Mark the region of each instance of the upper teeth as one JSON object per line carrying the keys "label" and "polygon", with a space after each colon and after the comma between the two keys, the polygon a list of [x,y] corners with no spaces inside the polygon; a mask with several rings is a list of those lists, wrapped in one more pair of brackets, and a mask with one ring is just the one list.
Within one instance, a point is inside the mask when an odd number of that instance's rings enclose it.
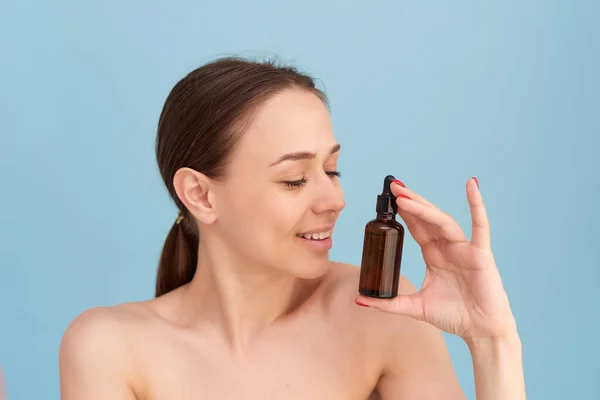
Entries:
{"label": "upper teeth", "polygon": [[331,236],[332,230],[324,232],[316,233],[310,233],[298,234],[299,237],[303,237],[307,239],[314,239],[314,240],[327,238]]}

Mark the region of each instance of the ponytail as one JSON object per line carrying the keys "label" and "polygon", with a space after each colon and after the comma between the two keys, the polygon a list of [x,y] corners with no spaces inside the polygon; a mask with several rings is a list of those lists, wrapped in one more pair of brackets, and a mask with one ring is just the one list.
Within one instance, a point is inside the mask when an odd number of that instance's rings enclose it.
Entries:
{"label": "ponytail", "polygon": [[190,282],[195,274],[198,256],[198,237],[195,227],[189,226],[188,219],[184,218],[180,212],[176,221],[173,225],[168,234],[163,247],[158,267],[155,296],[158,297]]}

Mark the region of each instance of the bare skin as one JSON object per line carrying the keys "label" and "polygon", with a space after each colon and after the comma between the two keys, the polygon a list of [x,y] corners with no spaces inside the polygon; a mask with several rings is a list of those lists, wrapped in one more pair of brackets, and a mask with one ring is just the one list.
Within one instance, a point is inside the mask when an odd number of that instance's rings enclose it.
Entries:
{"label": "bare skin", "polygon": [[[333,135],[328,110],[314,94],[299,90],[291,90],[275,95],[258,109],[228,165],[229,173],[225,181],[216,181],[188,168],[180,168],[173,180],[175,191],[200,228],[197,270],[192,282],[157,299],[88,310],[76,317],[64,334],[60,350],[61,399],[65,400],[86,399],[143,400],[166,399],[367,399],[380,397],[384,400],[409,399],[464,400],[453,370],[441,331],[461,336],[472,352],[477,400],[525,400],[520,343],[511,311],[491,250],[488,221],[476,181],[470,178],[466,188],[473,221],[473,238],[468,241],[456,221],[400,182],[392,186],[400,216],[421,249],[427,273],[419,291],[403,277],[400,282],[400,295],[393,299],[372,299],[357,295],[359,268],[330,261],[328,250],[297,235],[331,230],[346,202],[336,173],[339,146]],[[295,153],[280,163],[282,155]]]}
{"label": "bare skin", "polygon": [[[393,398],[385,395],[387,391],[408,398],[464,399],[455,377],[440,331],[428,324],[406,317],[390,319],[388,315],[369,308],[357,307],[355,301],[359,268],[332,262],[330,271],[321,279],[308,283],[295,307],[257,335],[241,349],[233,350],[217,328],[208,324],[193,324],[181,307],[189,294],[190,284],[159,298],[143,302],[123,304],[112,308],[94,308],[80,315],[66,333],[62,350],[61,377],[62,399],[114,399],[227,399],[231,398],[258,399],[366,399]],[[411,283],[403,277],[400,292],[409,294],[415,291]]]}
{"label": "bare skin", "polygon": [[0,400],[6,400],[7,396],[6,391],[6,385],[3,371],[2,370],[1,365],[0,368]]}

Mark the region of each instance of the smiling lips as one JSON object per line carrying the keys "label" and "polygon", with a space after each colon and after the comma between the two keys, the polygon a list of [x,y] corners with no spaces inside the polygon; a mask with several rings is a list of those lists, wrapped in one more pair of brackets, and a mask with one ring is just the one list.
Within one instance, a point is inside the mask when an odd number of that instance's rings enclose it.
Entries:
{"label": "smiling lips", "polygon": [[335,223],[331,223],[329,224],[320,226],[312,230],[296,234],[296,236],[302,239],[313,240],[322,240],[329,239],[332,235]]}
{"label": "smiling lips", "polygon": [[326,231],[310,233],[303,233],[297,234],[298,237],[310,240],[322,240],[331,237],[332,231],[333,230],[328,230]]}
{"label": "smiling lips", "polygon": [[330,223],[332,224],[325,225],[306,232],[296,234],[303,246],[304,246],[320,256],[327,255],[329,250],[332,248],[332,238],[331,238],[335,223]]}

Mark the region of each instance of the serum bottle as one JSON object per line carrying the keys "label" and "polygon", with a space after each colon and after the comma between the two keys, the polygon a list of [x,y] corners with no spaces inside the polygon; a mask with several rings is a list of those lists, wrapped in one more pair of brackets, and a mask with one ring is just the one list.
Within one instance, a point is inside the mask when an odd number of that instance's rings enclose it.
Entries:
{"label": "serum bottle", "polygon": [[401,262],[404,239],[405,229],[396,219],[397,209],[396,198],[391,192],[390,186],[394,179],[393,175],[389,175],[384,178],[383,190],[381,194],[377,196],[376,209],[376,218],[368,222],[365,228],[363,249],[359,285],[359,291],[361,295],[378,298],[392,298],[397,296],[400,274]]}

